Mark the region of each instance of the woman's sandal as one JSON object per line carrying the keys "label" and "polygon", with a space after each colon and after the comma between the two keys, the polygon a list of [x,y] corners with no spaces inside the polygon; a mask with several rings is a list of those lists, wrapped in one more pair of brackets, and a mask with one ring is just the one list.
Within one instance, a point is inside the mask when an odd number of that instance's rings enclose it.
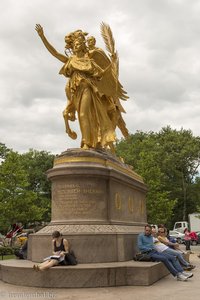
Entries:
{"label": "woman's sandal", "polygon": [[40,269],[38,265],[33,265],[33,269],[36,271],[40,271]]}

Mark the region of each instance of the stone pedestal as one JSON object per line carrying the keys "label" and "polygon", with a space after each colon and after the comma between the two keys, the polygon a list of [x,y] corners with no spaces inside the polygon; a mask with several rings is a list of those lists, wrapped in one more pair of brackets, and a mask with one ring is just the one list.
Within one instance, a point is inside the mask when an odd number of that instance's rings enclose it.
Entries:
{"label": "stone pedestal", "polygon": [[143,227],[146,222],[146,205],[145,200],[146,188],[141,177],[132,170],[115,156],[104,151],[71,149],[64,152],[55,159],[53,168],[47,171],[47,175],[52,183],[52,216],[50,224],[38,232],[30,237],[29,258],[34,261],[41,261],[41,259],[51,253],[51,235],[54,230],[58,230],[62,232],[63,236],[68,239],[77,256],[79,263],[110,262],[124,261],[132,259],[135,248],[136,237],[138,233],[142,231]]}

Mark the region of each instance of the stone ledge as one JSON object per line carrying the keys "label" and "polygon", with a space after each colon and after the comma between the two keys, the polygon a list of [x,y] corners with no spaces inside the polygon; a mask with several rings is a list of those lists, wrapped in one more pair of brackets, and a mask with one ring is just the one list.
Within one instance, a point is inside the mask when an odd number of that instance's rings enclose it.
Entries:
{"label": "stone ledge", "polygon": [[61,232],[63,234],[73,234],[77,233],[78,234],[82,233],[89,234],[104,234],[109,233],[107,234],[114,233],[118,234],[116,233],[122,234],[120,233],[127,234],[140,233],[146,223],[142,223],[142,227],[141,224],[135,223],[138,225],[131,225],[127,226],[123,225],[108,224],[104,225],[100,224],[99,225],[93,224],[54,224],[56,222],[52,222],[43,228],[37,233],[35,235],[45,234],[47,233],[52,234],[53,231],[57,230]]}
{"label": "stone ledge", "polygon": [[170,273],[168,271],[162,263],[126,261],[126,262],[99,263],[85,264],[79,264],[76,266],[63,266],[55,267],[43,272],[37,272],[33,270],[33,262],[29,261],[15,260],[7,260],[0,263],[0,279],[5,282],[18,285],[27,286],[43,287],[60,288],[60,287],[67,288],[103,287],[122,286],[132,286],[136,285],[145,286],[151,285]]}

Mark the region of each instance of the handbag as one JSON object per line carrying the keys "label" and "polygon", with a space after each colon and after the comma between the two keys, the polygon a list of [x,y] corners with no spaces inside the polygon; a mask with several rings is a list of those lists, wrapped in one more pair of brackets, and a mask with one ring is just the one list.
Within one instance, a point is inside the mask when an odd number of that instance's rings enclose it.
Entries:
{"label": "handbag", "polygon": [[133,259],[133,260],[138,261],[152,261],[151,255],[147,252],[145,253],[136,253]]}
{"label": "handbag", "polygon": [[73,250],[69,250],[71,251],[65,255],[65,261],[66,265],[77,265],[78,261],[77,263],[77,259],[75,255]]}

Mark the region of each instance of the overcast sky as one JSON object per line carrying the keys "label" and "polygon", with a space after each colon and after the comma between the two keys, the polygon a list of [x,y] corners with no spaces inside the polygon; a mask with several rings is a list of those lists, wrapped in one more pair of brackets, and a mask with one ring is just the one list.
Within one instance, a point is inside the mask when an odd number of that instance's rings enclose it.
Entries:
{"label": "overcast sky", "polygon": [[[69,148],[78,148],[80,144],[80,132],[76,141],[71,140],[65,133],[64,122],[62,116],[66,103],[65,90],[66,78],[58,74],[62,64],[46,50],[34,29],[36,23],[40,23],[44,28],[46,37],[59,52],[64,53],[64,36],[68,33],[77,29],[81,29],[96,37],[97,45],[105,50],[104,44],[100,32],[100,25],[102,21],[109,24],[113,32],[120,60],[120,81],[130,97],[127,102],[122,103],[127,113],[123,115],[125,121],[130,132],[134,134],[137,130],[148,131],[158,131],[163,127],[169,125],[173,128],[180,129],[191,129],[195,137],[200,135],[199,117],[200,113],[200,0],[81,0],[77,1],[65,0],[0,0],[0,7],[0,142],[21,153],[27,151],[31,148],[38,150],[44,150],[57,154]],[[78,124],[71,123],[73,128],[78,132]]]}

